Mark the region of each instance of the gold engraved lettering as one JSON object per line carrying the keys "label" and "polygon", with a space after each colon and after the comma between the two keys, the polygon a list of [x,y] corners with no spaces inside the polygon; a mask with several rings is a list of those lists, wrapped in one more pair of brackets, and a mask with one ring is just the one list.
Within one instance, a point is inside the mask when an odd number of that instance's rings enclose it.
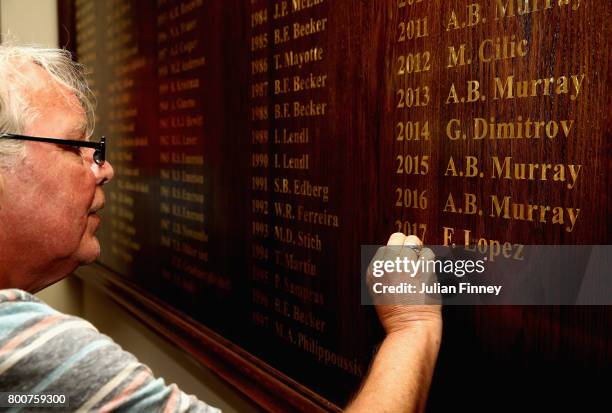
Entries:
{"label": "gold engraved lettering", "polygon": [[[575,165],[571,164],[529,163],[517,163],[512,161],[512,157],[508,156],[501,162],[497,156],[491,157],[492,167],[492,173],[491,178],[498,179],[540,181],[567,182],[567,188],[572,189],[574,188],[582,168],[580,164]],[[569,171],[569,176],[566,175]]]}
{"label": "gold engraved lettering", "polygon": [[172,152],[170,155],[170,162],[174,164],[187,165],[191,165],[202,166],[204,163],[204,157],[201,155],[193,155],[182,153]]}
{"label": "gold engraved lettering", "polygon": [[117,168],[117,173],[121,175],[121,176],[130,177],[139,177],[140,175],[140,169],[138,168],[131,168],[120,165],[117,165],[116,170]]}
{"label": "gold engraved lettering", "polygon": [[308,9],[324,3],[325,0],[291,0],[292,8],[292,12],[296,12]]}
{"label": "gold engraved lettering", "polygon": [[134,198],[128,194],[119,192],[111,192],[110,195],[112,200],[117,202],[117,203],[132,207],[134,204]]}
{"label": "gold engraved lettering", "polygon": [[282,104],[275,104],[274,107],[274,118],[276,119],[289,118],[291,117],[290,103],[284,103]]}
{"label": "gold engraved lettering", "polygon": [[290,78],[286,77],[286,78],[274,80],[274,94],[277,95],[284,94],[292,91],[292,90],[290,86]]}
{"label": "gold engraved lettering", "polygon": [[[136,235],[136,228],[132,225],[128,224],[123,217],[118,217],[122,219],[111,218],[111,224],[112,230],[111,230],[113,234],[119,234],[127,239],[133,239]],[[135,245],[139,245],[135,240],[134,242]]]}
{"label": "gold engraved lettering", "polygon": [[454,246],[456,245],[453,241],[454,232],[454,228],[448,227],[443,227],[443,237],[442,235],[443,242],[443,246]]}
{"label": "gold engraved lettering", "polygon": [[277,19],[281,18],[285,16],[290,13],[289,7],[287,1],[283,0],[283,1],[274,4],[274,10],[273,19]]}
{"label": "gold engraved lettering", "polygon": [[326,87],[327,75],[313,75],[311,72],[309,75],[304,77],[298,75],[292,77],[292,89],[294,92],[298,92],[307,90],[323,88]]}
{"label": "gold engraved lettering", "polygon": [[123,109],[111,110],[109,113],[109,118],[114,121],[115,120],[119,120],[129,118],[133,118],[138,116],[138,108],[125,108],[127,109]]}
{"label": "gold engraved lettering", "polygon": [[[471,234],[472,230],[464,229],[464,239],[463,243],[466,249],[467,250],[477,252],[486,256],[487,261],[494,262],[497,258],[501,258],[517,260],[519,261],[524,260],[523,250],[525,245],[521,244],[513,244],[508,241],[502,241],[494,239],[490,239],[483,237],[476,237],[472,238]],[[452,236],[454,232],[453,228],[444,227],[444,233],[445,245],[449,245],[452,240]]]}
{"label": "gold engraved lettering", "polygon": [[296,179],[293,181],[294,187],[293,193],[296,195],[301,195],[306,197],[319,198],[324,202],[328,202],[329,187],[321,185],[314,185],[308,180],[304,180]]}
{"label": "gold engraved lettering", "polygon": [[[131,223],[134,221],[135,214],[133,210],[125,208],[120,206],[116,206],[111,209],[111,213],[112,212],[116,218],[120,218]],[[125,224],[128,226],[124,229],[120,228],[120,224],[115,221],[118,227],[117,229],[122,232],[133,235],[136,234],[135,227]]]}
{"label": "gold engraved lettering", "polygon": [[528,118],[525,122],[520,115],[515,122],[496,122],[495,118],[491,118],[490,123],[481,118],[474,118],[474,139],[477,140],[486,138],[493,139],[539,139],[543,137],[554,139],[561,133],[567,138],[569,135],[574,124],[574,120],[548,121],[537,121],[533,122]]}
{"label": "gold engraved lettering", "polygon": [[321,102],[316,102],[311,99],[307,103],[303,103],[299,101],[293,102],[293,117],[297,118],[300,117],[310,117],[321,116],[326,115],[327,103]]}
{"label": "gold engraved lettering", "polygon": [[114,161],[119,162],[132,162],[133,160],[133,154],[132,152],[120,151],[111,151],[110,155]]}
{"label": "gold engraved lettering", "polygon": [[319,19],[316,20],[311,17],[308,22],[304,23],[297,23],[297,22],[293,24],[293,39],[296,39],[314,34],[319,33],[326,30],[327,18]]}
{"label": "gold engraved lettering", "polygon": [[191,12],[198,8],[202,7],[204,0],[190,0],[185,3],[181,3],[173,8],[169,12],[169,19],[173,20]]}
{"label": "gold engraved lettering", "polygon": [[258,312],[254,312],[253,311],[251,320],[252,324],[258,327],[264,328],[268,328],[270,323],[270,317],[266,315],[262,314]]}
{"label": "gold engraved lettering", "polygon": [[300,332],[298,334],[297,345],[305,351],[312,354],[320,364],[334,366],[350,373],[358,377],[362,377],[364,373],[364,369],[359,363],[357,359],[349,359],[329,349],[322,346],[319,341]]}
{"label": "gold engraved lettering", "polygon": [[293,230],[291,228],[283,227],[285,226],[274,225],[274,237],[276,240],[286,244],[291,244],[295,243],[293,234]]}
{"label": "gold engraved lettering", "polygon": [[580,208],[563,207],[514,202],[510,196],[506,196],[500,201],[497,195],[490,195],[491,205],[490,216],[494,218],[498,217],[509,220],[520,220],[524,221],[546,223],[550,221],[553,224],[565,226],[566,232],[572,232],[574,228],[580,213]]}
{"label": "gold engraved lettering", "polygon": [[114,48],[124,46],[129,43],[133,41],[133,35],[130,33],[122,33],[117,36],[117,37],[112,39],[112,44]]}
{"label": "gold engraved lettering", "polygon": [[205,219],[205,215],[201,212],[192,210],[186,207],[179,205],[172,204],[171,208],[171,212],[172,216],[190,221],[199,223],[203,224]]}
{"label": "gold engraved lettering", "polygon": [[170,65],[171,70],[170,70],[172,74],[178,74],[182,73],[205,66],[206,62],[206,56],[200,56],[202,57],[191,58],[184,61],[177,62]]}
{"label": "gold engraved lettering", "polygon": [[197,19],[194,19],[189,21],[183,22],[180,23],[180,33],[183,34],[190,32],[196,29],[197,27]]}
{"label": "gold engraved lettering", "polygon": [[318,234],[315,233],[314,236],[312,233],[303,231],[298,231],[296,245],[306,248],[318,251],[322,251],[323,250],[322,246],[322,242]]}
{"label": "gold engraved lettering", "polygon": [[320,212],[306,209],[303,205],[298,205],[297,212],[297,220],[307,223],[312,224],[331,227],[339,227],[339,219],[338,215],[334,214],[330,214],[326,209]]}
{"label": "gold engraved lettering", "polygon": [[551,140],[555,139],[561,135],[568,139],[574,125],[574,119],[555,121],[556,120],[544,121],[532,121],[529,117],[524,121],[521,115],[516,120],[509,122],[499,122],[493,117],[489,119],[479,118],[473,118],[473,134],[464,134],[461,128],[462,124],[460,119],[451,119],[447,124],[446,132],[447,136],[450,140],[468,139],[479,140],[487,139],[492,140],[521,139],[538,139],[547,138]]}
{"label": "gold engraved lettering", "polygon": [[275,168],[291,169],[298,170],[309,170],[309,154],[304,154],[297,156],[291,156],[287,154],[280,154],[274,154],[274,162]]}
{"label": "gold engraved lettering", "polygon": [[292,228],[276,225],[274,227],[274,238],[283,243],[290,244],[318,251],[322,251],[322,242],[318,234],[313,234],[309,232],[302,231],[298,231],[295,237]]}
{"label": "gold engraved lettering", "polygon": [[137,242],[131,238],[122,234],[119,234],[115,232],[112,232],[111,237],[114,243],[121,245],[121,247],[135,251],[141,251],[141,245]]}
{"label": "gold engraved lettering", "polygon": [[482,211],[477,208],[476,195],[471,193],[463,193],[463,203],[460,208],[456,206],[456,202],[451,192],[449,194],[442,212],[453,213],[472,215],[477,214],[482,215]]}
{"label": "gold engraved lettering", "polygon": [[139,53],[138,46],[134,44],[133,46],[126,48],[116,50],[114,53],[110,53],[107,58],[109,63],[113,64],[117,64],[126,60],[131,59]]}
{"label": "gold engraved lettering", "polygon": [[207,251],[202,251],[201,249],[193,247],[193,246],[186,242],[175,240],[171,242],[173,250],[184,255],[198,260],[204,262],[209,262],[209,255]]}
{"label": "gold engraved lettering", "polygon": [[182,115],[178,116],[166,117],[159,118],[159,126],[164,129],[167,128],[181,128],[202,127],[204,123],[202,115]]}
{"label": "gold engraved lettering", "polygon": [[172,186],[160,185],[160,193],[162,197],[166,197],[178,200],[183,201],[193,202],[199,204],[204,204],[204,195],[198,192],[192,192],[187,190],[183,188]]}
{"label": "gold engraved lettering", "polygon": [[289,184],[289,180],[285,178],[274,178],[274,192],[279,193],[287,194],[291,194],[291,189]]}
{"label": "gold engraved lettering", "polygon": [[497,76],[494,79],[495,84],[494,89],[494,99],[515,99],[542,96],[547,96],[569,94],[572,101],[576,100],[580,94],[583,83],[586,77],[585,73],[579,75],[561,76],[557,78],[553,77],[547,78],[528,80],[515,81],[513,76],[508,76],[503,80]]}
{"label": "gold engraved lettering", "polygon": [[472,27],[484,21],[481,15],[480,10],[480,5],[477,3],[472,3],[467,6],[467,17],[465,22],[460,23],[456,13],[452,10],[446,27],[446,31],[455,30]]}
{"label": "gold engraved lettering", "polygon": [[289,130],[284,128],[280,130],[276,129],[274,131],[274,139],[275,143],[290,144],[306,144],[310,142],[309,135],[309,128],[304,128],[297,130]]}
{"label": "gold engraved lettering", "polygon": [[445,104],[449,104],[451,103],[455,104],[460,103],[472,103],[481,100],[486,100],[485,96],[480,94],[480,82],[476,80],[468,80],[467,83],[467,97],[459,97],[454,83],[452,84]]}
{"label": "gold engraved lettering", "polygon": [[[447,165],[447,168],[445,172],[445,176],[459,176],[469,178],[479,176],[479,171],[477,167],[478,162],[478,158],[474,156],[465,156],[465,171],[461,171],[457,172],[457,169],[453,157],[451,156]],[[484,176],[481,172],[480,177]]]}
{"label": "gold engraved lettering", "polygon": [[561,8],[563,7],[570,6],[571,11],[577,11],[581,4],[581,0],[496,0],[495,20],[501,20],[499,19],[520,17],[531,13],[543,11],[548,11],[556,5]]}
{"label": "gold engraved lettering", "polygon": [[204,184],[204,179],[203,175],[199,174],[195,174],[184,171],[171,170],[162,168],[160,171],[160,178],[163,179],[171,180],[185,183],[196,184],[200,185]]}
{"label": "gold engraved lettering", "polygon": [[274,44],[277,45],[284,43],[290,40],[291,40],[290,30],[289,26],[284,26],[281,28],[274,29]]}
{"label": "gold engraved lettering", "polygon": [[255,144],[255,143],[262,144],[267,144],[269,140],[269,131],[266,129],[256,129],[251,131],[252,139],[252,143]]}
{"label": "gold engraved lettering", "polygon": [[160,135],[159,140],[160,138],[160,145],[165,146],[171,145],[174,146],[193,146],[197,145],[199,140],[197,136],[172,135]]}
{"label": "gold engraved lettering", "polygon": [[460,44],[458,52],[454,46],[448,46],[448,61],[447,68],[451,68],[457,66],[463,66],[467,64],[471,64],[471,60],[468,58],[466,61],[465,54],[466,44]]}
{"label": "gold engraved lettering", "polygon": [[301,69],[303,65],[318,62],[323,60],[324,50],[322,47],[314,47],[305,51],[297,52],[291,50],[282,54],[276,54],[273,56],[275,64],[275,68],[278,70],[287,67],[296,67]]}
{"label": "gold engraved lettering", "polygon": [[282,202],[278,202],[274,202],[274,211],[276,216],[289,220],[296,220],[310,224],[339,228],[339,219],[338,215],[330,213],[325,209],[318,211],[310,210],[302,205],[297,205],[297,211],[295,214],[293,204]]}
{"label": "gold engraved lettering", "polygon": [[516,36],[512,35],[483,40],[479,46],[478,55],[481,62],[487,63],[487,62],[511,59],[518,57],[524,57],[528,54],[527,47],[528,43],[527,39],[522,39],[517,41]]}
{"label": "gold engraved lettering", "polygon": [[134,80],[129,78],[125,78],[121,79],[118,79],[114,81],[108,83],[108,90],[112,93],[124,90],[125,89],[132,88],[134,85]]}
{"label": "gold engraved lettering", "polygon": [[177,109],[187,109],[194,108],[196,105],[196,100],[194,99],[188,99],[178,98],[173,102],[173,106]]}
{"label": "gold engraved lettering", "polygon": [[307,117],[314,117],[326,115],[327,103],[323,102],[317,102],[311,99],[306,104],[299,101],[294,101],[292,105],[288,103],[276,104],[274,106],[274,119],[284,119],[292,117],[296,118]]}
{"label": "gold engraved lettering", "polygon": [[200,82],[198,78],[192,78],[190,79],[174,80],[169,83],[169,88],[170,92],[181,92],[196,89],[200,87]]}
{"label": "gold engraved lettering", "polygon": [[[192,277],[186,278],[188,277],[176,271],[169,271],[163,268],[162,267],[161,272],[162,277],[167,280],[171,283],[178,286],[181,290],[189,293],[194,295],[196,288],[195,283]],[[173,268],[180,269],[182,268],[173,262]]]}
{"label": "gold engraved lettering", "polygon": [[204,176],[199,174],[188,173],[184,171],[181,171],[180,178],[181,176],[181,181],[187,183],[200,184],[204,184]]}
{"label": "gold engraved lettering", "polygon": [[112,96],[109,100],[110,104],[114,106],[118,106],[124,104],[128,104],[131,102],[132,98],[132,94],[127,92],[125,92],[120,94]]}
{"label": "gold engraved lettering", "polygon": [[275,263],[280,266],[289,270],[305,274],[311,276],[317,276],[317,268],[316,264],[312,263],[311,258],[300,259],[295,257],[293,253],[284,252],[284,251],[275,250]]}
{"label": "gold engraved lettering", "polygon": [[[172,256],[172,266],[178,270],[189,275],[190,280],[181,280],[180,284],[183,289],[186,283],[193,284],[192,278],[196,278],[206,284],[213,286],[218,289],[223,290],[230,291],[232,288],[231,280],[226,277],[217,274],[203,269],[198,264],[194,265],[189,263],[185,260],[176,256]],[[195,291],[195,284],[192,287],[188,287],[192,293]]]}
{"label": "gold engraved lettering", "polygon": [[114,133],[134,133],[135,131],[135,124],[134,122],[130,122],[128,123],[111,123],[109,126],[110,131]]}
{"label": "gold engraved lettering", "polygon": [[122,65],[115,66],[114,72],[117,77],[123,77],[131,73],[143,68],[147,66],[147,61],[144,57],[140,57],[129,61],[130,62]]}
{"label": "gold engraved lettering", "polygon": [[283,291],[297,298],[304,303],[310,304],[325,305],[325,300],[323,294],[306,286],[297,284],[288,277],[275,274],[275,281],[274,279],[275,288]]}
{"label": "gold engraved lettering", "polygon": [[315,316],[314,312],[307,310],[302,310],[298,305],[293,305],[292,308],[291,315],[294,320],[304,325],[322,333],[325,331],[326,321],[323,320]]}
{"label": "gold engraved lettering", "polygon": [[138,192],[136,193],[149,194],[149,185],[145,183],[141,182],[134,182],[118,178],[117,181],[118,188],[123,191]]}
{"label": "gold engraved lettering", "polygon": [[205,230],[201,229],[194,229],[187,226],[181,223],[172,223],[172,233],[187,238],[197,241],[204,242],[208,242],[209,237]]}
{"label": "gold engraved lettering", "polygon": [[186,54],[188,55],[193,53],[196,48],[198,44],[198,40],[196,39],[186,41],[182,41],[170,46],[169,52],[171,57],[174,57],[182,54]]}
{"label": "gold engraved lettering", "polygon": [[274,202],[274,211],[276,216],[286,219],[291,220],[295,219],[292,211],[293,207],[292,204],[288,203],[278,202]]}
{"label": "gold engraved lettering", "polygon": [[112,25],[108,26],[106,36],[108,40],[116,36],[129,30],[131,23],[132,25],[132,20],[129,18],[124,18],[113,21]]}

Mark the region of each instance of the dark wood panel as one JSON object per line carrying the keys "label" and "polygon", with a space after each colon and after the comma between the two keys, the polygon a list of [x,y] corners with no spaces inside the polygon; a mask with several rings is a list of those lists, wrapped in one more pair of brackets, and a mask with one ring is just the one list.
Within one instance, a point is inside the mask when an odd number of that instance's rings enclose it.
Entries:
{"label": "dark wood panel", "polygon": [[[159,331],[179,340],[180,345],[269,409],[281,411],[335,409],[346,404],[363,379],[382,332],[372,309],[361,305],[359,275],[360,245],[383,243],[396,229],[417,234],[429,245],[478,244],[488,251],[496,246],[608,244],[610,239],[610,138],[609,2],[496,0],[484,2],[416,0],[358,1],[199,1],[76,1],[63,2],[62,27],[73,27],[74,49],[80,61],[91,68],[92,86],[99,99],[97,134],[108,134],[109,156],[118,176],[108,187],[109,206],[99,235],[104,247],[100,260],[113,297]],[[444,340],[432,392],[431,411],[442,411],[452,407],[487,410],[486,400],[506,400],[514,383],[521,382],[562,406],[557,394],[581,376],[581,393],[598,400],[593,393],[611,362],[610,307],[482,307],[446,307]],[[480,404],[462,396],[464,388],[456,385],[466,376],[495,378],[479,384],[485,395]],[[216,341],[232,348],[232,356],[204,354],[197,345]],[[525,403],[529,390],[515,402]]]}
{"label": "dark wood panel", "polygon": [[58,36],[59,44],[64,48],[70,51],[78,61],[78,56],[76,56],[76,39],[74,38],[76,35],[76,26],[75,5],[73,1],[69,0],[58,0],[57,4],[58,20],[59,24],[58,31]]}
{"label": "dark wood panel", "polygon": [[78,269],[77,274],[83,281],[101,290],[128,311],[164,338],[171,341],[190,353],[196,360],[206,366],[268,411],[275,412],[300,411],[306,412],[321,411],[340,411],[341,409],[275,369],[230,341],[170,306],[162,300],[146,292],[140,287],[122,279],[102,266],[94,265]]}

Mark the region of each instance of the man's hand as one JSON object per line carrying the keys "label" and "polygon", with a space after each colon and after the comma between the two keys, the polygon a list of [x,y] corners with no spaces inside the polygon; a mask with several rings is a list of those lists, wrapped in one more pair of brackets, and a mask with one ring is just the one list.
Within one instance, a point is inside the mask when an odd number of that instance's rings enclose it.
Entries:
{"label": "man's hand", "polygon": [[[415,303],[435,302],[439,300],[435,298],[417,294],[413,295],[403,303],[399,298],[397,303],[376,305],[376,310],[380,320],[387,334],[395,333],[418,328],[427,328],[440,331],[442,322],[441,313],[441,306],[437,304],[419,305]],[[435,259],[433,252],[428,248],[424,248],[420,239],[414,235],[406,236],[402,233],[394,233],[390,237],[385,251],[381,253],[384,259],[392,260],[397,256],[404,256],[408,255],[410,259],[415,260],[422,258],[426,261]],[[423,281],[430,283],[436,281],[435,274],[421,273],[409,280],[419,284]],[[368,274],[370,284],[372,278]]]}
{"label": "man's hand", "polygon": [[[412,294],[407,298],[399,299],[390,303],[377,305],[376,310],[387,335],[380,348],[361,390],[346,411],[352,413],[380,412],[393,413],[423,412],[424,410],[440,344],[442,328],[441,308],[436,297]],[[395,233],[390,238],[387,246],[378,250],[376,259],[392,260],[396,257],[407,257],[412,260],[423,258],[426,262],[435,258],[430,249],[422,247],[421,241],[415,236],[406,236],[401,233]],[[386,274],[386,282],[410,281],[418,285],[422,282],[435,282],[435,274],[420,273],[408,280],[405,274]],[[370,287],[373,279],[369,270],[366,282]],[[436,304],[421,304],[426,302],[433,302]]]}

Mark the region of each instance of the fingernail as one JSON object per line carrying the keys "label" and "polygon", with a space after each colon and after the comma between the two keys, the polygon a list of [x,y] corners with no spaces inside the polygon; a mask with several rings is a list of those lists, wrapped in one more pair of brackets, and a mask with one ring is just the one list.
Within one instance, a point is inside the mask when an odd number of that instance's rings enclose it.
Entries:
{"label": "fingernail", "polygon": [[421,240],[417,237],[413,235],[410,235],[406,237],[404,241],[404,245],[417,246],[422,246],[423,244]]}
{"label": "fingernail", "polygon": [[388,245],[396,245],[400,246],[404,244],[405,240],[405,235],[402,233],[398,232],[391,235],[387,244]]}

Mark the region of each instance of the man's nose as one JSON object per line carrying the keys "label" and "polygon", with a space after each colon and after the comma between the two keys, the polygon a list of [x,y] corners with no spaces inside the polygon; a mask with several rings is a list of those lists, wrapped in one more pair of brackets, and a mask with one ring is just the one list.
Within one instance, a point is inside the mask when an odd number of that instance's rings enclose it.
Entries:
{"label": "man's nose", "polygon": [[106,161],[100,165],[94,162],[91,163],[91,168],[94,175],[96,179],[96,185],[102,185],[112,180],[114,176],[114,170],[110,162]]}

